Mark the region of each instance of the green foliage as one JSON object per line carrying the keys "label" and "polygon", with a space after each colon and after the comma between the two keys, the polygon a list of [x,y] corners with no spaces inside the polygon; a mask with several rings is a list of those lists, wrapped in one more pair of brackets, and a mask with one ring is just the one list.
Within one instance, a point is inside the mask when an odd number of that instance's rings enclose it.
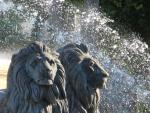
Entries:
{"label": "green foliage", "polygon": [[128,26],[134,31],[140,33],[144,40],[145,41],[150,44],[150,26],[150,21],[149,23],[150,17],[150,9],[147,0],[101,0],[101,6],[104,11],[105,12],[106,12],[108,16],[109,16],[115,20],[120,23],[126,24]]}
{"label": "green foliage", "polygon": [[[132,31],[139,33],[144,40],[148,44],[150,45],[150,21],[149,23],[150,17],[150,9],[148,0],[100,0],[100,6],[104,12],[106,12],[107,15],[112,18],[118,23],[120,24],[120,23],[130,28],[131,28]],[[65,0],[72,3],[76,5],[77,6],[83,6],[85,1],[83,0]]]}
{"label": "green foliage", "polygon": [[150,111],[149,107],[145,105],[142,103],[138,103],[137,106],[137,113],[150,113]]}
{"label": "green foliage", "polygon": [[80,7],[84,5],[84,0],[66,0],[64,1],[69,2],[77,6],[78,7]]}

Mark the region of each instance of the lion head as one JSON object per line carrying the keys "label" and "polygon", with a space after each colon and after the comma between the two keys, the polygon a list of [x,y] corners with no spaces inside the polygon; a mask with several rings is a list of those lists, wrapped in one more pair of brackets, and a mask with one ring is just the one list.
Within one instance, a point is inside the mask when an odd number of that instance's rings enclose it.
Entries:
{"label": "lion head", "polygon": [[25,65],[26,71],[28,73],[29,77],[31,77],[34,81],[35,82],[37,83],[35,84],[42,85],[52,85],[57,71],[57,64],[54,57],[52,55],[45,53],[39,54],[41,53],[32,53],[34,54],[30,54],[27,61]]}
{"label": "lion head", "polygon": [[65,69],[66,75],[66,90],[69,106],[69,111],[72,113],[98,113],[99,99],[100,95],[99,94],[99,90],[105,86],[108,76],[108,74],[96,59],[95,59],[90,55],[89,55],[87,47],[83,44],[77,45],[79,44],[69,44],[58,50],[59,54],[60,52],[60,56],[59,58]]}
{"label": "lion head", "polygon": [[[39,42],[35,42],[30,44],[26,47],[22,49],[16,54],[13,55],[9,69],[7,79],[7,84],[6,109],[6,113],[43,113],[52,112],[54,113],[56,111],[60,113],[64,110],[66,110],[65,105],[65,100],[66,96],[64,88],[65,86],[65,75],[64,77],[65,72],[63,67],[59,61],[58,59],[58,55],[56,52],[52,52],[47,46]],[[62,102],[64,107],[63,109],[62,104]]]}

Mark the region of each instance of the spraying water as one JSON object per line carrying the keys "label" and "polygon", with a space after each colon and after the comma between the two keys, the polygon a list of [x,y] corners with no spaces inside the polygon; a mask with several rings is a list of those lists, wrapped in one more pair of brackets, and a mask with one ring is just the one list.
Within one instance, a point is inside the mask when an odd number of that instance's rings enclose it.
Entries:
{"label": "spraying water", "polygon": [[[107,85],[107,89],[102,90],[101,94],[101,98],[100,109],[101,113],[149,113],[150,111],[150,55],[148,52],[148,46],[144,42],[140,41],[138,36],[133,33],[122,33],[121,35],[115,30],[108,26],[108,23],[113,23],[113,21],[108,18],[102,13],[97,11],[97,9],[79,9],[74,6],[66,3],[62,0],[59,2],[46,2],[46,6],[45,8],[49,14],[49,18],[45,21],[38,32],[38,38],[35,39],[43,42],[55,49],[59,48],[68,43],[85,43],[88,47],[92,55],[98,59],[110,74],[110,77]],[[31,39],[28,35],[31,35],[32,25],[24,23],[22,23],[22,29],[28,37],[29,38],[24,38],[23,40],[28,43]],[[30,23],[34,22],[32,18],[32,22],[30,19]],[[4,41],[3,43],[8,43]]]}

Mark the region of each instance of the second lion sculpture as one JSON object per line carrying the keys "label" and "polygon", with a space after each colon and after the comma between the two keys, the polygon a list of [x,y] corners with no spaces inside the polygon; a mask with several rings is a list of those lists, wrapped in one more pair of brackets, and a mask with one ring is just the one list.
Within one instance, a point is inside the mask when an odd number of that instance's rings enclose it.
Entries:
{"label": "second lion sculpture", "polygon": [[17,54],[13,55],[9,69],[8,74],[6,97],[4,104],[5,104],[5,109],[3,113],[68,113],[67,106],[65,98],[66,98],[65,89],[65,74],[63,66],[61,64],[58,59],[58,55],[50,50],[48,47],[41,43],[37,42],[30,44],[26,47],[20,50]]}
{"label": "second lion sculpture", "polygon": [[77,45],[79,44],[69,44],[57,50],[60,55],[60,57],[59,58],[61,62],[65,69],[66,75],[66,90],[69,108],[69,113],[99,113],[99,102],[100,97],[99,93],[101,88],[103,88],[103,86],[105,86],[108,76],[108,74],[100,64],[93,58],[89,55],[87,47],[83,44]]}

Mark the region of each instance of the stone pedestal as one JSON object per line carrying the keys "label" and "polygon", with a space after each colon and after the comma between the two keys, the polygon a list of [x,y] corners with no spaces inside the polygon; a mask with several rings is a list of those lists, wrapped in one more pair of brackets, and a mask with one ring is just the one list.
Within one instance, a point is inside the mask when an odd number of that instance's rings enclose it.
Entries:
{"label": "stone pedestal", "polygon": [[5,90],[0,90],[0,113],[4,113],[2,112],[4,107],[3,105],[3,101],[5,94]]}

